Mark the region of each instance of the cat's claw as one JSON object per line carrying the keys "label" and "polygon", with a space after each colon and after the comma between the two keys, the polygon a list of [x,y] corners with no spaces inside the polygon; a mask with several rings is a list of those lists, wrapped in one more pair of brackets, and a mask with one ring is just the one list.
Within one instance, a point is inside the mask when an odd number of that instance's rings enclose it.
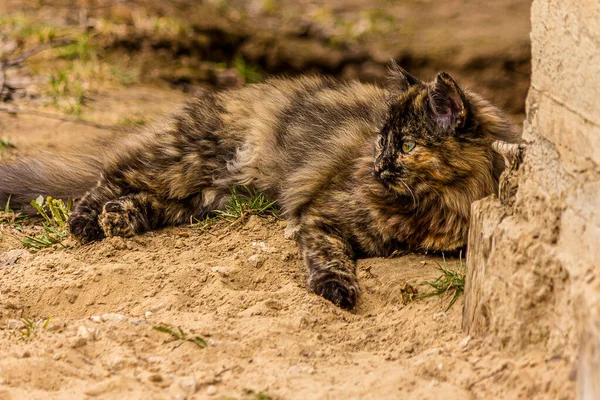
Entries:
{"label": "cat's claw", "polygon": [[309,284],[312,291],[330,301],[336,305],[344,309],[350,310],[355,307],[360,291],[357,280],[346,277],[327,275],[329,276],[324,276],[319,279],[313,279]]}

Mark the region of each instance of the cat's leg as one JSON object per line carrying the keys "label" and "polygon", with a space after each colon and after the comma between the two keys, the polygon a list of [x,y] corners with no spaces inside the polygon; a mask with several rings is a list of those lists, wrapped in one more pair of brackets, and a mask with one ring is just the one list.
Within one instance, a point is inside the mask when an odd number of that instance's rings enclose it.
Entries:
{"label": "cat's leg", "polygon": [[351,246],[346,239],[332,230],[328,229],[326,224],[302,224],[297,234],[297,239],[303,259],[308,268],[308,285],[310,290],[339,306],[346,309],[353,309],[359,296],[360,289],[356,275],[356,266],[354,254]]}
{"label": "cat's leg", "polygon": [[193,205],[193,201],[182,202],[174,200],[163,199],[148,193],[141,192],[117,198],[106,203],[99,217],[99,224],[106,237],[116,236],[129,237],[168,225],[175,225],[187,222],[195,215],[198,208]]}

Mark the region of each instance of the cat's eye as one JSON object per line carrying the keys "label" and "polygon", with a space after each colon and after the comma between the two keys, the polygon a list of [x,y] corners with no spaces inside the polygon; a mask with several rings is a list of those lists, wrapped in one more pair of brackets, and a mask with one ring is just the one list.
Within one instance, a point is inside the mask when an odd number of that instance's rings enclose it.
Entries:
{"label": "cat's eye", "polygon": [[408,153],[413,150],[416,145],[416,143],[412,141],[408,141],[403,143],[401,148],[403,153],[407,154]]}
{"label": "cat's eye", "polygon": [[379,148],[383,148],[384,141],[384,137],[383,136],[379,136],[376,143]]}

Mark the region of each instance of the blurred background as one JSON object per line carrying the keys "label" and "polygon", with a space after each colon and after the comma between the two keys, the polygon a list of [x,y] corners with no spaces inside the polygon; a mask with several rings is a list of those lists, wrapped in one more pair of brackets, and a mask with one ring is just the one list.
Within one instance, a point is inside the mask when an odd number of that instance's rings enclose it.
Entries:
{"label": "blurred background", "polygon": [[[130,127],[145,125],[182,103],[190,94],[215,89],[220,90],[260,81],[270,76],[318,72],[345,79],[379,82],[384,80],[389,59],[395,59],[406,69],[425,80],[446,69],[463,85],[479,92],[512,115],[518,123],[523,117],[530,70],[529,25],[530,0],[497,0],[486,2],[471,0],[339,0],[325,1],[291,0],[4,0],[0,3],[0,126],[0,135],[8,147],[6,136],[38,125],[23,125],[28,120],[21,118],[17,126],[7,115],[27,114],[45,118],[63,116],[65,121],[89,122],[99,128]],[[38,140],[47,142],[50,138],[42,136]]]}

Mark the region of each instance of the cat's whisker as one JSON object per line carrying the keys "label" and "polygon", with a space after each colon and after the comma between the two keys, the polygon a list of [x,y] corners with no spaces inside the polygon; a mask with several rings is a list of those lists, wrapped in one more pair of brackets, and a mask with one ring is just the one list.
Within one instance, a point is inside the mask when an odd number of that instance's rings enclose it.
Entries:
{"label": "cat's whisker", "polygon": [[413,205],[416,209],[418,205],[415,195],[414,194],[414,193],[406,183],[401,179],[398,180],[406,187],[406,188],[410,193],[412,197],[413,201]]}

